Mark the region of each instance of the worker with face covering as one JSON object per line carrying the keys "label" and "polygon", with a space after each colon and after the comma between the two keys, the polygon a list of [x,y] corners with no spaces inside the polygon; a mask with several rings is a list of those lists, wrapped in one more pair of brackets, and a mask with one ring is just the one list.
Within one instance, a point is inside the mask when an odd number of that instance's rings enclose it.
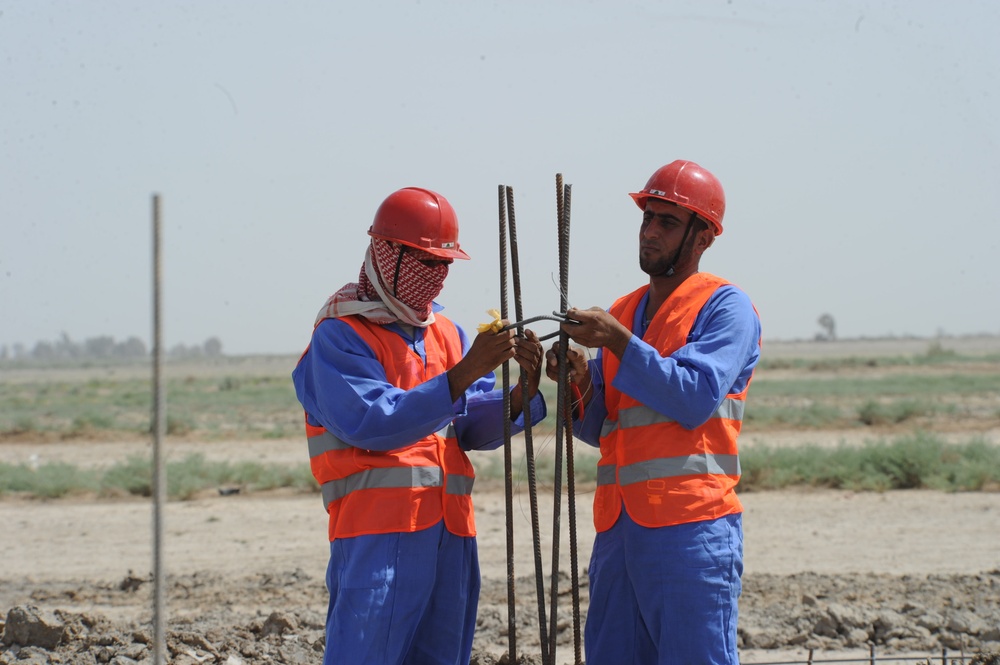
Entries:
{"label": "worker with face covering", "polygon": [[298,399],[304,408],[311,466],[327,510],[330,556],[326,579],[329,596],[324,664],[467,664],[470,659],[478,606],[480,577],[471,491],[475,473],[465,451],[495,449],[504,443],[503,389],[495,389],[494,369],[511,359],[527,372],[527,395],[518,384],[510,391],[511,432],[523,429],[522,400],[529,400],[534,423],[545,418],[545,403],[537,391],[543,350],[533,331],[522,337],[493,327],[469,341],[464,330],[443,316],[434,298],[440,293],[453,259],[469,259],[458,243],[458,222],[454,209],[443,196],[427,189],[404,188],[388,196],[379,208],[369,232],[371,239],[357,283],[348,283],[328,299],[317,315],[310,343],[292,374]]}

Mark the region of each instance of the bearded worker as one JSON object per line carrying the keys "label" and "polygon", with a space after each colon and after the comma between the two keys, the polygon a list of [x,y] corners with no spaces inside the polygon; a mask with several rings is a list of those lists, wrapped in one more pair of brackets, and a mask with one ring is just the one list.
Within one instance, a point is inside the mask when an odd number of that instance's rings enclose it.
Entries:
{"label": "bearded worker", "polygon": [[310,343],[292,374],[296,393],[304,409],[311,466],[329,516],[330,557],[326,577],[329,593],[324,664],[468,664],[471,652],[481,587],[472,498],[474,471],[465,451],[496,449],[504,442],[503,389],[495,389],[494,369],[512,358],[527,372],[527,395],[518,384],[510,391],[511,432],[523,429],[522,404],[528,398],[534,423],[545,417],[545,404],[537,390],[543,349],[532,331],[519,338],[511,331],[479,333],[470,344],[464,330],[443,316],[433,299],[440,293],[453,259],[469,259],[458,243],[458,219],[450,203],[438,193],[422,188],[404,188],[388,196],[377,210],[369,233],[371,239],[357,283],[348,283],[329,298],[317,315]]}
{"label": "bearded worker", "polygon": [[[658,169],[640,192],[629,194],[643,212],[639,233],[639,268],[649,276],[648,284],[618,299],[609,311],[569,309],[568,316],[579,323],[560,326],[577,345],[598,349],[597,358],[589,361],[578,348],[567,348],[567,371],[581,392],[585,412],[573,429],[585,442],[600,447],[594,506],[596,537],[588,570],[590,601],[584,633],[587,665],[701,665],[738,663],[737,622],[743,560],[742,506],[734,490],[740,477],[737,442],[752,374],[760,355],[760,321],[748,295],[723,278],[699,271],[700,258],[722,232],[725,198],[721,184],[711,173],[693,162],[677,160]],[[547,375],[554,380],[559,376],[558,343],[547,354]]]}

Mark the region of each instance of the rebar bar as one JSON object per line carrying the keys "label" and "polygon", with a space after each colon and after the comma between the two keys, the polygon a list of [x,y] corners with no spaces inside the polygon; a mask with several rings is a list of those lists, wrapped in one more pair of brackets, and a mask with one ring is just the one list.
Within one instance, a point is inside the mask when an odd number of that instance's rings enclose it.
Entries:
{"label": "rebar bar", "polygon": [[[572,428],[573,406],[571,396],[568,373],[565,380],[563,403],[566,409],[562,416],[566,424],[564,430],[567,472],[567,490],[571,569],[571,580],[575,659],[576,665],[583,665],[580,617],[580,597],[577,534],[576,527],[574,446]],[[565,312],[568,306],[569,241],[570,237],[571,202],[572,184],[566,184],[564,188],[563,217],[563,239],[560,263],[563,300],[560,311]]]}
{"label": "rebar bar", "polygon": [[[527,396],[528,376],[523,371],[519,374],[522,393],[522,408],[525,425],[524,432],[526,464],[527,468],[536,590],[538,608],[539,638],[543,665],[549,665],[543,580],[537,492],[537,485],[530,404]],[[514,292],[515,317],[520,324],[517,328],[517,334],[522,337],[524,333],[523,326],[528,320],[523,320],[519,265],[519,258],[513,188],[507,185],[506,193],[512,284]]]}
{"label": "rebar bar", "polygon": [[[563,448],[563,432],[565,425],[563,417],[566,397],[565,383],[569,373],[566,366],[566,350],[568,337],[565,332],[560,332],[559,339],[560,347],[558,355],[559,361],[559,377],[557,386],[556,433],[554,453],[552,555],[551,565],[549,654],[554,663],[556,658],[557,614],[560,538],[561,530],[560,522],[561,516]],[[563,237],[564,211],[564,191],[562,174],[556,174],[556,194],[557,230],[560,276],[560,311],[566,311],[566,281],[564,277],[564,241]]]}
{"label": "rebar bar", "polygon": [[[503,429],[504,441],[505,511],[506,523],[507,574],[508,626],[508,654],[511,662],[516,662],[516,621],[513,514],[513,480],[511,450],[511,418],[509,361],[505,361],[502,366],[504,428]],[[501,318],[506,319],[508,315],[507,298],[507,236],[506,189],[501,184],[498,188],[500,268],[500,304]]]}

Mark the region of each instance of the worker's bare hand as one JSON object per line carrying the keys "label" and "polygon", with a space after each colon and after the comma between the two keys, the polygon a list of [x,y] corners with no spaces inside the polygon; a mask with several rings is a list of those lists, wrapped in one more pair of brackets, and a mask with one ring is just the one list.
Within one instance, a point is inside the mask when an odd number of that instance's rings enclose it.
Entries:
{"label": "worker's bare hand", "polygon": [[[499,332],[490,331],[477,334],[469,350],[462,361],[475,368],[477,378],[485,375],[494,370],[506,361],[515,357],[517,346],[515,330],[511,329]],[[509,322],[505,319],[501,322],[506,326]]]}
{"label": "worker's bare hand", "polygon": [[[517,346],[515,339],[514,329],[498,332],[487,331],[478,334],[464,358],[448,371],[449,384],[453,401],[457,399],[473,382],[491,372],[504,362],[515,357]],[[503,320],[502,325],[508,325],[509,321]]]}
{"label": "worker's bare hand", "polygon": [[515,337],[515,359],[527,380],[527,398],[531,398],[537,393],[541,372],[543,348],[536,334],[531,329],[525,329],[523,337]]}
{"label": "worker's bare hand", "polygon": [[632,332],[606,311],[598,307],[593,307],[585,310],[574,308],[568,309],[567,317],[579,323],[562,323],[560,327],[576,343],[589,348],[605,347],[620,358],[632,336]]}
{"label": "worker's bare hand", "polygon": [[[572,346],[567,346],[566,356],[569,379],[583,390],[590,385],[590,377],[589,368],[586,357],[579,349]],[[559,378],[559,354],[561,346],[557,340],[546,353],[546,374],[549,379],[558,382]]]}

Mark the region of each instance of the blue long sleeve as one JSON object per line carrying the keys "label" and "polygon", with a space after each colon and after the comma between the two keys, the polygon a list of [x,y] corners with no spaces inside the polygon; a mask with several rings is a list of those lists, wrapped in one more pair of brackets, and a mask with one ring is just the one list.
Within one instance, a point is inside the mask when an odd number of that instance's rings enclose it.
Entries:
{"label": "blue long sleeve", "polygon": [[[642,340],[641,314],[645,305],[645,298],[637,308],[637,316],[632,327],[633,335],[623,355],[613,383],[615,388],[681,424],[685,428],[692,429],[706,422],[729,393],[742,391],[759,359],[760,321],[747,295],[735,286],[727,285],[717,290],[701,310],[684,346],[668,357],[661,357],[658,350]],[[595,394],[582,422],[576,424],[578,436],[592,445],[599,445],[600,430],[607,413],[603,398],[604,380],[601,371],[602,348],[596,360],[590,361],[590,368]]]}
{"label": "blue long sleeve", "polygon": [[[454,421],[459,444],[466,450],[496,448],[503,444],[503,390],[494,390],[495,376],[491,373],[479,379],[455,402],[451,401],[447,375],[443,373],[409,390],[398,389],[387,381],[385,371],[372,350],[349,325],[336,319],[328,319],[315,328],[310,346],[299,362],[292,375],[296,393],[309,418],[349,444],[369,450],[385,451],[407,446]],[[388,327],[403,338],[424,359],[423,331],[415,328],[412,336],[400,326],[394,324]],[[545,405],[540,393],[531,401],[532,420],[536,423],[545,417]],[[469,343],[463,330],[457,326],[464,354],[468,351]],[[524,423],[522,415],[512,425],[512,432],[520,432]]]}

